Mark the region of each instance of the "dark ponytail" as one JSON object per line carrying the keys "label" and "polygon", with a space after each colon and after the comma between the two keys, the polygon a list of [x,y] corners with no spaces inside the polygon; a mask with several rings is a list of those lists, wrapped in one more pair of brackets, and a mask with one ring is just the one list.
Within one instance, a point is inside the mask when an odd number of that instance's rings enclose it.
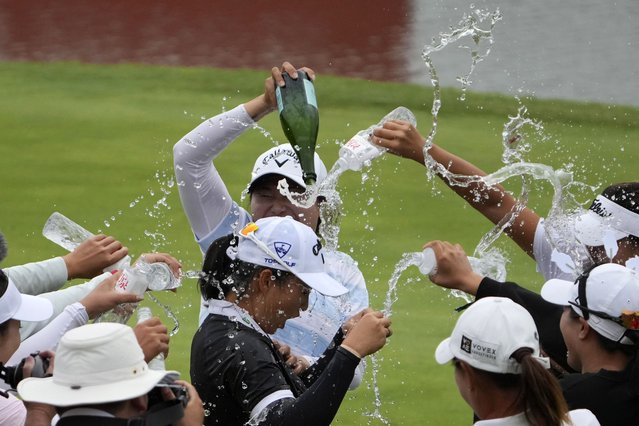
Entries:
{"label": "dark ponytail", "polygon": [[521,348],[514,352],[512,356],[521,366],[520,392],[517,401],[519,406],[524,407],[526,417],[530,424],[542,426],[558,426],[564,424],[571,424],[568,413],[568,407],[557,379],[538,361],[532,357],[532,350],[528,348]]}

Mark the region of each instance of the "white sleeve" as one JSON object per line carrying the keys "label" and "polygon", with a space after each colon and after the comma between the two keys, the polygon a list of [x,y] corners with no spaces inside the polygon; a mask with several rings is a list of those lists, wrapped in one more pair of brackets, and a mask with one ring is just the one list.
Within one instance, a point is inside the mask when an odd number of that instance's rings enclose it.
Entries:
{"label": "white sleeve", "polygon": [[255,123],[246,111],[243,104],[229,111],[222,113],[203,122],[177,142],[173,149],[175,174],[183,208],[187,216],[196,239],[201,239],[215,229],[229,212],[232,205],[232,199],[218,172],[211,161],[247,128],[253,127]]}
{"label": "white sleeve", "polygon": [[27,412],[23,402],[8,392],[8,397],[0,396],[0,426],[21,426],[25,425]]}
{"label": "white sleeve", "polygon": [[11,279],[18,289],[22,294],[37,295],[42,293],[54,291],[60,288],[66,283],[68,276],[66,265],[62,257],[56,257],[51,259],[38,262],[29,263],[2,269]]}
{"label": "white sleeve", "polygon": [[23,321],[20,331],[21,341],[43,329],[49,323],[65,310],[66,307],[81,300],[95,288],[99,284],[111,275],[110,273],[104,273],[85,283],[68,287],[64,289],[42,294],[38,296],[48,299],[53,304],[53,313],[50,319],[38,322],[31,322]]}
{"label": "white sleeve", "polygon": [[40,331],[22,342],[17,350],[12,355],[6,364],[9,365],[16,365],[25,357],[36,351],[51,350],[55,350],[59,341],[66,331],[83,325],[87,323],[89,318],[85,308],[81,303],[73,303],[65,308],[65,310]]}

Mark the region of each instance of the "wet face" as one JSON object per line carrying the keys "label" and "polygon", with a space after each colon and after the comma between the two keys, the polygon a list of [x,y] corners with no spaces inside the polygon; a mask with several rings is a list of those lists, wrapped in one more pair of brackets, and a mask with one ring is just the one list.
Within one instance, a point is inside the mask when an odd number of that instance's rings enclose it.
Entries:
{"label": "wet face", "polygon": [[567,364],[576,371],[581,371],[581,362],[579,356],[579,335],[581,327],[581,318],[569,307],[565,307],[560,320],[560,329],[567,348]]}
{"label": "wet face", "polygon": [[298,317],[301,311],[308,309],[308,300],[311,289],[295,276],[289,276],[282,282],[276,282],[274,279],[264,295],[264,307],[259,324],[267,333],[272,334],[279,328],[283,328],[285,323],[288,319]]}
{"label": "wet face", "polygon": [[[256,183],[251,190],[251,212],[254,220],[274,216],[281,217],[290,216],[294,219],[316,230],[319,222],[319,205],[317,202],[308,208],[303,208],[296,206],[278,191],[277,186],[278,182],[284,177],[273,174],[260,178]],[[287,179],[291,192],[304,193],[304,188],[292,181]]]}

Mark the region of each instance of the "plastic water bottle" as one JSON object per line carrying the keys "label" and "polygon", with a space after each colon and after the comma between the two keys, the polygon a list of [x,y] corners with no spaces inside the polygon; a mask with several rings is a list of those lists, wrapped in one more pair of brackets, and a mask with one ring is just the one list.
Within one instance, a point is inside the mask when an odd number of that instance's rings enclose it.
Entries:
{"label": "plastic water bottle", "polygon": [[[165,364],[164,355],[161,351],[156,357],[149,361],[148,365],[150,369],[154,370],[165,371]],[[138,324],[152,318],[152,310],[148,307],[139,307],[137,313],[137,322]]]}
{"label": "plastic water bottle", "polygon": [[147,281],[148,279],[148,290],[155,291],[171,290],[177,288],[181,285],[181,280],[175,276],[170,268],[166,263],[160,262],[156,262],[148,264]]}
{"label": "plastic water bottle", "polygon": [[360,131],[339,149],[339,157],[336,163],[343,170],[351,170],[356,171],[360,170],[363,166],[384,153],[386,149],[377,145],[372,142],[372,134],[375,129],[383,126],[386,121],[393,120],[400,120],[409,122],[411,125],[416,126],[416,120],[414,114],[407,108],[400,106],[389,113],[378,123]]}
{"label": "plastic water bottle", "polygon": [[[43,228],[43,236],[69,251],[73,251],[83,242],[95,235],[70,219],[58,212],[54,212],[47,220]],[[109,272],[113,270],[121,270],[130,265],[131,261],[131,257],[127,255],[116,263],[103,269],[104,272]]]}
{"label": "plastic water bottle", "polygon": [[437,266],[436,257],[433,249],[429,247],[426,247],[421,254],[421,258],[418,265],[417,265],[420,272],[424,275],[433,275],[437,273]]}
{"label": "plastic water bottle", "polygon": [[[138,261],[134,267],[125,267],[121,275],[115,284],[115,291],[125,293],[131,293],[143,296],[148,287],[148,279],[146,275],[143,271],[146,267],[143,262]],[[136,303],[123,303],[118,305],[111,310],[100,315],[94,320],[95,323],[104,322],[114,322],[126,324],[134,312],[138,305],[137,301]]]}
{"label": "plastic water bottle", "polygon": [[314,157],[319,125],[319,115],[313,83],[305,72],[297,70],[298,78],[293,80],[287,73],[282,73],[285,83],[284,87],[276,87],[275,91],[281,125],[286,136],[297,155],[303,172],[303,179],[307,185],[314,184],[317,178],[314,166]]}

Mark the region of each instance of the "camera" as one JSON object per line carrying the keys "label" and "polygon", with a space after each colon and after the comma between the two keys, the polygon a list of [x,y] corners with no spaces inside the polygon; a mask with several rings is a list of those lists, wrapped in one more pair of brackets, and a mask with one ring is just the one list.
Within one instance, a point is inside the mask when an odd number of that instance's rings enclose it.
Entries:
{"label": "camera", "polygon": [[183,386],[178,384],[172,383],[167,384],[159,384],[151,390],[148,394],[148,406],[151,410],[153,407],[165,402],[161,389],[164,388],[169,388],[172,392],[175,397],[175,401],[179,402],[184,408],[187,404],[189,399],[187,389]]}
{"label": "camera", "polygon": [[[24,357],[18,365],[14,366],[2,366],[0,363],[0,379],[4,380],[4,382],[10,385],[13,389],[17,388],[18,383],[24,379],[23,370],[24,364],[28,357]],[[38,351],[30,355],[35,361],[30,377],[40,378],[46,376],[50,363],[48,358],[42,357]]]}

